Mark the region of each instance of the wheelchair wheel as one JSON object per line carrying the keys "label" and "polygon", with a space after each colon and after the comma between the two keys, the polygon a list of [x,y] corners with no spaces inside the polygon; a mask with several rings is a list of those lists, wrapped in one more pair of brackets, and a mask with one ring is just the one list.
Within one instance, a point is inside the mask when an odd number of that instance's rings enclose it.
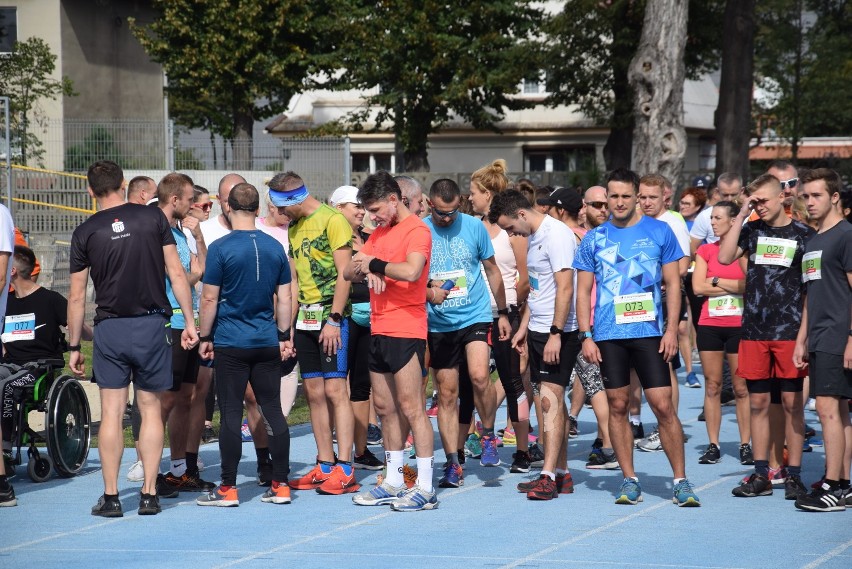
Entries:
{"label": "wheelchair wheel", "polygon": [[39,483],[47,481],[51,476],[54,464],[51,458],[46,454],[38,454],[40,455],[36,458],[31,457],[27,465],[27,471],[30,478],[35,482]]}
{"label": "wheelchair wheel", "polygon": [[71,477],[77,474],[85,465],[89,451],[91,415],[87,397],[83,388],[75,378],[64,374],[54,382],[48,395],[45,416],[46,434],[48,453],[53,460],[57,474],[62,477]]}

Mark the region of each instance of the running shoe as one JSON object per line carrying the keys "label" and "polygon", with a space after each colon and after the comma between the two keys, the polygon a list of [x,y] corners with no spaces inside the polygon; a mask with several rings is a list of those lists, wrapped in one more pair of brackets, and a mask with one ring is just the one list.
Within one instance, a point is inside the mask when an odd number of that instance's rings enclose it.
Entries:
{"label": "running shoe", "polygon": [[517,491],[525,494],[532,490],[538,483],[541,477],[535,478],[527,481],[518,483],[516,487]]}
{"label": "running shoe", "polygon": [[767,477],[759,474],[753,473],[744,481],[738,486],[732,489],[732,495],[739,497],[750,497],[767,496],[772,495],[773,491],[772,485]]}
{"label": "running shoe", "polygon": [[463,467],[465,466],[466,462],[466,456],[464,448],[460,448],[457,453],[458,463]]}
{"label": "running shoe", "polygon": [[413,435],[410,431],[406,439],[404,447],[404,451],[409,451],[414,445],[414,440]]}
{"label": "running shoe", "polygon": [[805,425],[804,436],[807,439],[815,436],[816,432],[814,428],[807,425]]}
{"label": "running shoe", "polygon": [[706,422],[706,420],[705,411],[703,407],[702,410],[700,414],[698,415],[697,420],[697,421],[702,422]]}
{"label": "running shoe", "polygon": [[721,406],[736,406],[736,397],[732,390],[722,389],[720,392],[720,400]]}
{"label": "running shoe", "polygon": [[531,461],[529,451],[517,451],[512,455],[513,461],[510,467],[510,473],[528,473],[531,468]]}
{"label": "running shoe", "polygon": [[2,451],[2,459],[4,464],[7,480],[13,479],[15,476],[15,466],[11,455],[11,451]]}
{"label": "running shoe", "polygon": [[212,426],[213,425],[209,425],[204,428],[202,435],[202,443],[209,443],[214,442],[218,440],[218,438]]}
{"label": "running shoe", "polygon": [[362,455],[354,457],[353,465],[355,469],[376,470],[381,470],[384,466],[384,462],[378,459],[369,449],[365,449],[365,451]]}
{"label": "running shoe", "polygon": [[370,423],[367,429],[367,445],[373,446],[377,446],[383,444],[383,436],[381,428],[377,425]]}
{"label": "running shoe", "polygon": [[471,433],[465,442],[464,448],[466,456],[473,458],[479,458],[482,456],[483,450],[481,442],[481,437],[476,433]]}
{"label": "running shoe", "polygon": [[136,482],[140,482],[144,481],[144,472],[142,462],[141,460],[137,460],[137,461],[133,463],[128,471],[127,476],[128,481]]}
{"label": "running shoe", "polygon": [[689,372],[686,376],[686,380],[685,385],[690,388],[700,388],[701,384],[697,377],[697,374],[694,372]]}
{"label": "running shoe", "polygon": [[163,474],[158,474],[156,481],[156,491],[159,498],[166,498],[164,499],[176,498],[179,494],[179,488],[169,482]]}
{"label": "running shoe", "polygon": [[326,473],[322,471],[320,464],[316,464],[308,473],[301,477],[288,482],[289,487],[296,490],[312,490],[317,488],[324,482],[331,477],[332,472]]}
{"label": "running shoe", "polygon": [[640,441],[645,438],[643,424],[640,422],[639,424],[635,424],[631,423],[631,427],[634,441],[634,445]]}
{"label": "running shoe", "polygon": [[569,438],[576,438],[579,434],[578,420],[576,418],[569,415],[568,420],[569,423],[568,428],[568,434]]}
{"label": "running shoe", "polygon": [[786,481],[788,474],[786,467],[781,467],[776,469],[771,467],[769,470],[768,478],[772,485],[783,485]]}
{"label": "running shoe", "polygon": [[809,444],[810,439],[805,439],[803,442],[803,452],[807,453],[813,451],[813,447]]}
{"label": "running shoe", "polygon": [[272,484],[273,468],[271,461],[258,461],[256,473],[257,473],[257,485],[264,487],[268,487]]}
{"label": "running shoe", "polygon": [[807,494],[807,490],[801,480],[800,476],[790,475],[785,482],[785,500],[795,500],[806,495]]}
{"label": "running shoe", "polygon": [[705,451],[699,459],[699,464],[718,464],[721,460],[721,455],[719,447],[715,443],[710,443]]}
{"label": "running shoe", "polygon": [[175,487],[180,491],[199,492],[208,492],[216,488],[216,484],[201,479],[199,475],[192,475],[187,472],[178,478],[170,472],[165,475],[165,480],[171,485]]}
{"label": "running shoe", "polygon": [[239,506],[238,492],[236,486],[219,486],[216,490],[208,492],[200,496],[196,500],[196,504],[200,506],[235,507]]}
{"label": "running shoe", "polygon": [[354,504],[364,506],[375,506],[388,505],[399,498],[408,488],[404,485],[399,487],[395,487],[383,481],[377,486],[366,492],[353,496],[352,500]]}
{"label": "running shoe", "polygon": [[595,439],[592,445],[592,449],[595,450],[599,450],[603,448],[603,440],[600,438],[595,438]]}
{"label": "running shoe", "polygon": [[845,499],[847,508],[852,508],[852,487],[848,487],[844,489],[842,489]]}
{"label": "running shoe", "polygon": [[17,500],[12,485],[7,483],[8,489],[4,491],[0,491],[0,507],[12,507],[17,505]]}
{"label": "running shoe", "polygon": [[660,438],[659,430],[656,427],[653,432],[647,437],[641,440],[637,445],[637,449],[647,452],[658,452],[663,451],[662,444]]}
{"label": "running shoe", "polygon": [[502,435],[502,441],[503,445],[516,446],[517,444],[517,440],[515,432],[513,429],[505,429]]}
{"label": "running shoe", "polygon": [[481,441],[482,443],[482,449],[480,461],[480,465],[484,467],[493,467],[501,464],[497,448],[497,439],[494,435],[482,437]]}
{"label": "running shoe", "polygon": [[241,427],[241,438],[242,442],[249,442],[253,441],[253,438],[250,429],[246,420],[245,419]]}
{"label": "running shoe", "polygon": [[541,475],[534,483],[526,495],[528,500],[551,500],[558,497],[556,482],[546,475]]}
{"label": "running shoe", "polygon": [[354,474],[354,468],[352,468],[350,474],[346,475],[342,466],[338,464],[333,467],[331,474],[316,490],[317,494],[330,495],[337,495],[356,492],[361,488],[355,479]]}
{"label": "running shoe", "polygon": [[608,454],[600,449],[594,449],[589,455],[586,465],[586,469],[614,470],[618,469],[619,465],[614,453]]}
{"label": "running shoe", "polygon": [[[411,488],[416,485],[417,475],[417,471],[407,464],[403,466],[403,476],[406,489],[407,488]],[[386,471],[384,471],[377,475],[376,485],[378,486],[383,484],[386,478]]]}
{"label": "running shoe", "polygon": [[91,514],[95,516],[106,517],[123,517],[122,507],[118,497],[113,497],[107,498],[107,495],[102,495],[95,506],[91,509]]}
{"label": "running shoe", "polygon": [[278,504],[290,504],[291,500],[290,489],[288,485],[284,483],[280,483],[280,484],[273,482],[270,487],[261,497],[261,501],[264,502]]}
{"label": "running shoe", "polygon": [[823,447],[824,445],[824,439],[818,436],[814,436],[812,437],[811,437],[806,440],[806,444],[807,444],[813,447]]}
{"label": "running shoe", "polygon": [[431,403],[429,407],[426,411],[426,415],[431,418],[437,418],[438,414],[438,402],[437,397],[432,397]]}
{"label": "running shoe", "polygon": [[631,478],[625,478],[617,494],[616,504],[629,505],[635,505],[643,500],[641,488],[639,481]]}
{"label": "running shoe", "polygon": [[542,468],[544,463],[544,453],[540,446],[536,443],[534,443],[529,446],[530,459],[531,463],[530,464],[532,468]]}
{"label": "running shoe", "polygon": [[464,484],[464,478],[463,471],[460,465],[452,463],[447,463],[444,468],[444,474],[439,481],[438,486],[442,488],[458,488]]}
{"label": "running shoe", "polygon": [[155,515],[161,512],[161,508],[159,504],[159,501],[156,495],[141,493],[138,511],[138,515]]}
{"label": "running shoe", "polygon": [[797,509],[820,512],[844,511],[846,507],[850,507],[845,497],[844,491],[839,488],[832,490],[826,485],[821,485],[820,487],[812,490],[807,494],[796,499],[795,506]]}
{"label": "running shoe", "polygon": [[672,502],[681,507],[698,507],[701,505],[698,496],[695,494],[693,485],[685,478],[674,486]]}
{"label": "running shoe", "polygon": [[570,472],[566,472],[565,474],[557,474],[555,481],[558,494],[572,494],[574,491],[574,485],[572,476]]}
{"label": "running shoe", "polygon": [[425,491],[417,485],[407,490],[399,497],[391,503],[391,507],[394,511],[407,512],[436,509],[439,503],[434,489],[430,492]]}
{"label": "running shoe", "polygon": [[754,461],[753,452],[750,443],[741,444],[739,449],[740,461],[742,465],[753,465]]}

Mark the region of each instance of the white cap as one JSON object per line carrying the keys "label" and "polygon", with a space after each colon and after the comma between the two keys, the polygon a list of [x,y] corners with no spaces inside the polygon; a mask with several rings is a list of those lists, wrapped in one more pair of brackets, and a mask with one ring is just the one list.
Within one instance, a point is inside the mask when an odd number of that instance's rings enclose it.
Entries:
{"label": "white cap", "polygon": [[359,191],[357,187],[346,185],[337,188],[333,193],[329,199],[330,205],[335,206],[347,203],[352,203],[356,204],[360,203],[357,197],[358,191]]}

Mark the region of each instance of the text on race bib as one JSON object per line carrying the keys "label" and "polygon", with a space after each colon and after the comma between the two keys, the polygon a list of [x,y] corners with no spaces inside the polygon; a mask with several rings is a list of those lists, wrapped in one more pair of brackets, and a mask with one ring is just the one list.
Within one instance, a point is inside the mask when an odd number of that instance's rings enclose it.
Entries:
{"label": "text on race bib", "polygon": [[533,271],[529,271],[528,276],[530,289],[528,295],[532,299],[537,298],[540,292],[539,277],[538,273]]}
{"label": "text on race bib", "polygon": [[721,296],[709,298],[708,303],[708,313],[710,317],[738,316],[742,316],[743,312],[744,303],[742,295],[725,295]]}
{"label": "text on race bib", "polygon": [[466,297],[468,293],[468,286],[466,276],[464,270],[451,270],[449,271],[437,272],[430,275],[431,280],[438,281],[453,281],[454,285],[447,295],[446,299],[451,299],[461,297]]}
{"label": "text on race bib", "polygon": [[296,328],[300,330],[316,331],[322,329],[323,307],[321,304],[312,304],[310,305],[300,305],[299,308],[296,324]]}
{"label": "text on race bib", "polygon": [[17,341],[31,340],[35,340],[35,313],[15,315],[6,316],[4,329],[1,338],[3,343],[9,343]]}
{"label": "text on race bib", "polygon": [[617,324],[623,324],[650,321],[656,320],[657,316],[656,308],[653,301],[652,293],[637,293],[633,294],[614,296],[615,310],[615,319]]}
{"label": "text on race bib", "polygon": [[812,281],[821,279],[821,260],[822,250],[818,251],[814,251],[804,254],[802,261],[802,278],[803,282]]}
{"label": "text on race bib", "polygon": [[760,236],[758,240],[755,252],[755,256],[754,263],[760,265],[772,265],[788,267],[791,266],[796,252],[797,244],[795,240],[775,238]]}

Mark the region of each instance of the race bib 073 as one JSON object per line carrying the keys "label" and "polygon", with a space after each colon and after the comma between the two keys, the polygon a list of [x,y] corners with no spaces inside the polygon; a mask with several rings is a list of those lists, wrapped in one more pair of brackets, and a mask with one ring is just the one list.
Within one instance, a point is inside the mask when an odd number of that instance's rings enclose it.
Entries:
{"label": "race bib 073", "polygon": [[615,319],[617,324],[635,323],[656,320],[657,314],[651,293],[636,293],[634,294],[614,296],[615,310]]}

